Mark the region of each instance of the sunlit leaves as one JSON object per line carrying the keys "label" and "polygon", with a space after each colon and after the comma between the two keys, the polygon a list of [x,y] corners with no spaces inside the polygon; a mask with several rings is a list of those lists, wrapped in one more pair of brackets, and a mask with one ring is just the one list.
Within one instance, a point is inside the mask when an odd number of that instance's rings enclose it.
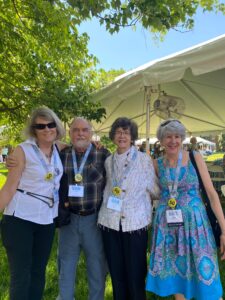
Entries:
{"label": "sunlit leaves", "polygon": [[0,0],[0,104],[1,119],[15,131],[20,129],[30,112],[35,106],[46,105],[50,107],[57,112],[64,122],[72,118],[76,114],[81,114],[91,119],[95,117],[98,121],[105,111],[97,104],[90,104],[87,99],[87,95],[93,90],[93,68],[97,60],[96,58],[89,54],[87,48],[88,38],[87,34],[79,35],[76,25],[78,23],[76,10],[62,1],[24,0],[10,0],[6,1]]}
{"label": "sunlit leaves", "polygon": [[170,29],[183,30],[189,30],[193,28],[194,24],[193,17],[199,7],[206,11],[211,11],[213,10],[225,13],[225,5],[223,0],[123,0],[125,1],[119,0],[84,1],[68,0],[68,2],[73,8],[78,9],[80,20],[90,18],[94,16],[99,18],[100,24],[104,24],[106,29],[111,33],[118,32],[122,26],[132,26],[139,22],[143,25],[143,27],[154,32],[165,33]]}

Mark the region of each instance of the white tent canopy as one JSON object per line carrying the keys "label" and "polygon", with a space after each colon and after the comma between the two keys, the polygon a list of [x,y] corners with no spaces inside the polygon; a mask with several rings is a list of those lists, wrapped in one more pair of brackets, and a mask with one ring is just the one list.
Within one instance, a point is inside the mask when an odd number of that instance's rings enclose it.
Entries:
{"label": "white tent canopy", "polygon": [[[207,145],[209,146],[216,147],[216,143],[210,141],[200,137],[196,137],[198,145],[199,144]],[[190,144],[190,137],[187,137],[184,141],[183,143],[186,144]]]}
{"label": "white tent canopy", "polygon": [[[126,73],[116,78],[113,83],[91,95],[93,101],[100,101],[106,109],[107,115],[101,124],[94,123],[94,127],[98,135],[107,134],[112,123],[117,117],[125,116],[134,119],[138,125],[139,129],[139,138],[144,137],[155,136],[156,129],[161,121],[169,117],[178,118],[183,122],[186,127],[189,134],[200,135],[204,133],[210,134],[214,132],[218,133],[225,130],[225,34],[206,42],[164,58],[152,61]],[[166,96],[171,95],[176,97]]]}
{"label": "white tent canopy", "polygon": [[[146,142],[146,138],[143,138],[138,140],[134,143],[137,145],[140,145],[144,142]],[[152,137],[154,138],[150,138],[149,140],[149,144],[153,144],[152,145],[156,143],[158,140],[159,139]]]}
{"label": "white tent canopy", "polygon": [[[200,137],[196,137],[198,145],[199,144],[201,144],[209,146],[216,147],[216,143],[210,141]],[[155,137],[149,139],[149,144],[153,144],[157,142],[159,140]],[[141,143],[146,141],[146,138],[143,138],[136,141],[137,146],[138,145],[139,145],[143,144]],[[186,137],[184,141],[183,140],[183,144],[190,144],[190,137]]]}

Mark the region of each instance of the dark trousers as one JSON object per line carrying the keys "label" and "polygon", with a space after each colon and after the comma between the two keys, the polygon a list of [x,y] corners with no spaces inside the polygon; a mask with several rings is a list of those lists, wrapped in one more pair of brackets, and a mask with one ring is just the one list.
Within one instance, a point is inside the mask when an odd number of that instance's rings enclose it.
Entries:
{"label": "dark trousers", "polygon": [[45,283],[45,272],[53,241],[55,228],[54,224],[45,225],[41,225],[12,216],[8,216],[4,215],[2,220],[1,229],[3,244],[6,250],[9,264],[10,274],[10,300],[40,300],[43,294]]}
{"label": "dark trousers", "polygon": [[146,257],[147,253],[148,233],[147,230],[143,230],[133,231],[132,233],[112,230],[107,228],[102,230],[104,246],[113,288],[113,294],[114,300],[146,300],[145,285],[145,280],[147,273],[147,261]]}

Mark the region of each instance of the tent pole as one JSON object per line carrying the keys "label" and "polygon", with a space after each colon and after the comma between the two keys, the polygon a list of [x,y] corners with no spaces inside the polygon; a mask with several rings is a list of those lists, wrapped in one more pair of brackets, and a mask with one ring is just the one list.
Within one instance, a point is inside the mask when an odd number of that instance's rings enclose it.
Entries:
{"label": "tent pole", "polygon": [[150,110],[151,94],[151,86],[145,86],[144,94],[146,106],[146,153],[150,154],[149,148],[150,132]]}

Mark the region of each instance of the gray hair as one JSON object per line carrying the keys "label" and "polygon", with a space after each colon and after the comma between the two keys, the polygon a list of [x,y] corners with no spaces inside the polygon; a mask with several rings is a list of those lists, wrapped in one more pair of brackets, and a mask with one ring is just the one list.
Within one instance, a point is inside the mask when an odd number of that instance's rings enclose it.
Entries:
{"label": "gray hair", "polygon": [[42,118],[46,120],[51,122],[55,122],[56,124],[57,135],[56,139],[60,139],[65,135],[65,131],[63,126],[62,123],[58,117],[52,110],[47,107],[42,107],[35,109],[32,113],[26,129],[25,130],[25,134],[30,138],[36,138],[36,134],[34,126],[36,123],[36,119],[38,118]]}
{"label": "gray hair", "polygon": [[84,117],[80,116],[81,117],[74,117],[71,123],[70,122],[70,127],[77,121],[83,121],[87,123],[90,129],[91,132],[92,130],[92,126],[91,122]]}
{"label": "gray hair", "polygon": [[164,121],[159,125],[159,126],[156,134],[159,141],[161,142],[166,135],[169,134],[178,134],[181,138],[182,142],[185,139],[186,135],[186,130],[184,126],[179,120],[175,119],[169,119]]}

